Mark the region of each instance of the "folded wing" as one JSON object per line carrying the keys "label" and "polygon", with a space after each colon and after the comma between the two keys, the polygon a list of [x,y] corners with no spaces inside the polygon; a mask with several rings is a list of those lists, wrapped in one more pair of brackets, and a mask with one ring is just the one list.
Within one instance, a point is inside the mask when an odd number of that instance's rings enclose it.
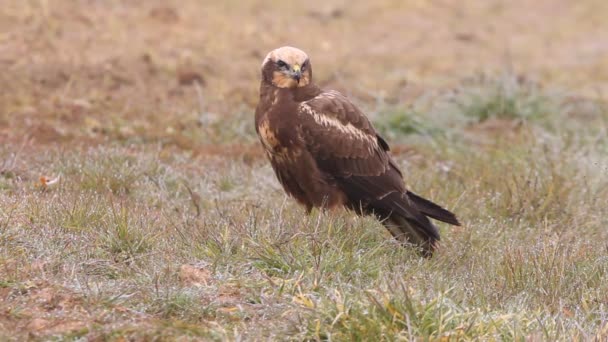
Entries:
{"label": "folded wing", "polygon": [[[439,237],[438,230],[425,215],[440,219],[449,218],[450,223],[457,222],[456,218],[448,215],[448,211],[418,196],[413,200],[409,197],[399,170],[388,154],[389,146],[378,134],[365,115],[344,96],[337,91],[327,91],[308,101],[301,103],[298,110],[301,121],[301,139],[316,162],[319,169],[338,184],[349,200],[348,206],[360,214],[375,214],[395,237],[402,241],[416,243],[430,253]],[[423,207],[419,209],[417,202]]]}

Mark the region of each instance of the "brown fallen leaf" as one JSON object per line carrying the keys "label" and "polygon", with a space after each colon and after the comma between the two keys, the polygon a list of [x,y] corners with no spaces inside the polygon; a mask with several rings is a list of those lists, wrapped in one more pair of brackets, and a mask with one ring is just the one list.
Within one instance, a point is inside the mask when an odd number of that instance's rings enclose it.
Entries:
{"label": "brown fallen leaf", "polygon": [[38,331],[48,327],[51,323],[51,322],[45,319],[41,318],[35,318],[30,321],[26,327],[26,329],[33,331]]}
{"label": "brown fallen leaf", "polygon": [[41,176],[39,179],[40,183],[40,187],[41,186],[44,188],[54,185],[58,183],[60,179],[60,175],[56,176],[58,177],[52,178],[45,176]]}
{"label": "brown fallen leaf", "polygon": [[179,272],[179,278],[182,283],[186,286],[197,286],[195,287],[207,286],[211,280],[212,276],[210,270],[202,267],[198,267],[191,265],[181,265]]}

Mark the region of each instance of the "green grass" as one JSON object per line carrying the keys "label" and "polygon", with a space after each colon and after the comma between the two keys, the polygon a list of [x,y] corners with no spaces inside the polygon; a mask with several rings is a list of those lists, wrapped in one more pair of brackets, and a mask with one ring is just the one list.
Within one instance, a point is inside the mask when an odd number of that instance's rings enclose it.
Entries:
{"label": "green grass", "polygon": [[483,75],[466,81],[466,87],[463,95],[455,97],[454,102],[458,109],[466,116],[477,122],[481,122],[492,118],[529,121],[541,121],[556,112],[558,108],[555,104],[555,99],[543,91],[539,85],[516,75],[508,73],[499,77],[490,77]]}
{"label": "green grass", "polygon": [[[8,185],[0,191],[0,290],[5,298],[1,307],[13,325],[24,329],[33,318],[61,314],[62,320],[84,323],[42,336],[69,339],[83,337],[113,340],[122,336],[135,339],[188,337],[194,339],[395,340],[582,340],[606,338],[608,330],[607,206],[606,141],[596,137],[607,129],[607,114],[599,102],[576,105],[578,115],[571,115],[574,107],[559,99],[542,105],[553,110],[536,116],[536,106],[550,97],[525,87],[508,96],[470,97],[478,85],[465,83],[459,96],[441,95],[408,108],[383,107],[373,116],[395,147],[404,142],[412,149],[407,155],[395,155],[410,188],[456,211],[464,226],[457,228],[441,225],[442,245],[432,260],[420,259],[414,250],[397,245],[381,225],[371,218],[358,218],[347,212],[329,213],[315,211],[309,216],[290,199],[286,199],[264,158],[246,162],[237,158],[193,157],[190,153],[141,144],[115,145],[66,151],[50,148],[44,155],[20,154],[2,176]],[[471,127],[491,118],[526,121],[522,126],[510,126],[480,143],[470,138],[485,132],[470,132]],[[180,275],[181,265],[199,265],[207,271],[205,281],[197,285]],[[61,175],[61,182],[45,189],[36,184],[39,175]],[[486,117],[486,108],[519,108],[506,118],[500,109]],[[50,306],[41,295],[47,288],[55,293]],[[76,303],[87,303],[87,314],[80,313]]]}

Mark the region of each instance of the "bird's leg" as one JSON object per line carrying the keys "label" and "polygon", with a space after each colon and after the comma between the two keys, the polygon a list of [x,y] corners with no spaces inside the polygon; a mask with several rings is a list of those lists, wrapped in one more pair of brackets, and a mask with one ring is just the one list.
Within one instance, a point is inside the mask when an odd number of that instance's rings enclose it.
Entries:
{"label": "bird's leg", "polygon": [[309,217],[312,213],[313,206],[309,204],[306,204],[306,213]]}

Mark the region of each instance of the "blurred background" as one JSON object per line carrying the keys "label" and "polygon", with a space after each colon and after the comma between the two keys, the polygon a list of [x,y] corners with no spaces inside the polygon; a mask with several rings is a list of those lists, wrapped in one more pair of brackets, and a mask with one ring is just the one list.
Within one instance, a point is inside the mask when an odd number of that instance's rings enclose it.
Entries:
{"label": "blurred background", "polygon": [[[378,104],[404,106],[423,96],[456,90],[468,79],[486,75],[507,75],[517,82],[528,81],[567,91],[570,97],[604,98],[608,89],[608,2],[602,0],[478,1],[382,1],[368,2],[328,1],[185,1],[3,0],[0,7],[0,137],[5,142],[29,136],[40,142],[103,141],[107,140],[158,141],[190,149],[210,144],[253,141],[252,118],[257,99],[260,63],[267,52],[282,45],[292,45],[307,51],[313,61],[315,81],[323,86],[344,91],[369,112],[378,111]],[[215,127],[212,135],[200,133],[210,126]],[[237,120],[226,123],[227,117]]]}

